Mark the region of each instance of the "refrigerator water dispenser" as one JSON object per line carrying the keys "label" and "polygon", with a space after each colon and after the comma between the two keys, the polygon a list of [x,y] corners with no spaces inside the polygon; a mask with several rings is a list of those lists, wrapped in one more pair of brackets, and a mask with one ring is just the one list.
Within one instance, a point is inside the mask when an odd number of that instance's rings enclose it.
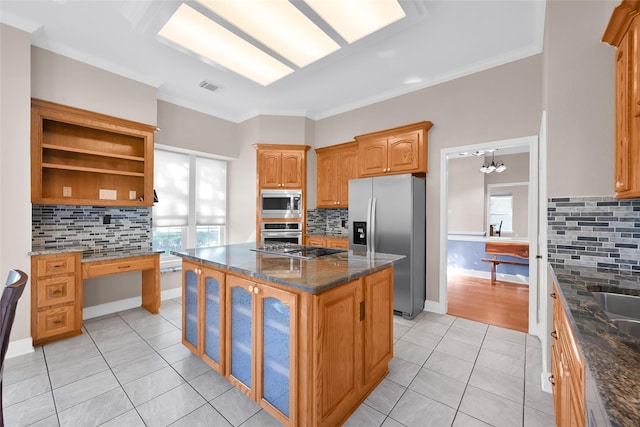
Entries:
{"label": "refrigerator water dispenser", "polygon": [[358,222],[360,221],[353,221],[353,244],[360,245],[367,245],[366,232],[367,227],[367,223],[364,221]]}

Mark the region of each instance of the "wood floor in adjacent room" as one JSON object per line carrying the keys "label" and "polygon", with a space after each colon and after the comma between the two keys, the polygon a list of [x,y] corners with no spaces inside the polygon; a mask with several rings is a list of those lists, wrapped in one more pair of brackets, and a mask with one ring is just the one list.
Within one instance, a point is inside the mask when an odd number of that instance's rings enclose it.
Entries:
{"label": "wood floor in adjacent room", "polygon": [[455,316],[503,327],[524,332],[528,332],[528,308],[529,290],[527,285],[496,281],[494,286],[490,285],[490,280],[468,276],[452,275],[448,279],[448,314]]}

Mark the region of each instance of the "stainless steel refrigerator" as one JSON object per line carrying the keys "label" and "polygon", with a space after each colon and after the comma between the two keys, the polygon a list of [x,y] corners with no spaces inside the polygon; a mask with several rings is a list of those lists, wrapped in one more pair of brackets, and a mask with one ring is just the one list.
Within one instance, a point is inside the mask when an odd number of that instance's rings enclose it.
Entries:
{"label": "stainless steel refrigerator", "polygon": [[362,252],[376,252],[406,255],[405,259],[394,265],[394,314],[410,319],[414,318],[424,307],[426,287],[426,248],[425,179],[407,174],[349,180],[349,205],[348,212],[349,246],[351,250]]}

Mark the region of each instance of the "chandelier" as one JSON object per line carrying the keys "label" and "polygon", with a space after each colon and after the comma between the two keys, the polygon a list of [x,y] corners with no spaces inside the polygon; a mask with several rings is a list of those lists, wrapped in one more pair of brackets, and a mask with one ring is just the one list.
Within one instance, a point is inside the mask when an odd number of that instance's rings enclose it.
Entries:
{"label": "chandelier", "polygon": [[487,162],[483,163],[480,169],[479,170],[480,172],[488,174],[494,172],[500,173],[507,170],[507,168],[502,161],[498,161],[498,163],[495,163],[495,155],[493,151],[492,154],[492,159],[490,164]]}

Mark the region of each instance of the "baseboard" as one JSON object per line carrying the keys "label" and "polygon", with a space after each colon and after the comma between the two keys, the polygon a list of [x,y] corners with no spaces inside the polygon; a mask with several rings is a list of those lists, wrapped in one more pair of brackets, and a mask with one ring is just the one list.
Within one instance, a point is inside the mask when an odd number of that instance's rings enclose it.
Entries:
{"label": "baseboard", "polygon": [[552,385],[548,378],[552,377],[550,372],[542,372],[541,375],[541,390],[547,393],[552,394]]}
{"label": "baseboard", "polygon": [[[125,299],[83,308],[83,320],[85,320],[135,308],[141,306],[142,302],[142,297],[133,297],[131,298]],[[180,287],[169,289],[161,292],[161,300],[166,300],[181,297],[182,293],[182,288]]]}
{"label": "baseboard", "polygon": [[446,314],[446,308],[445,306],[444,308],[442,303],[438,301],[426,300],[424,306],[424,310],[427,311],[436,313],[441,314]]}
{"label": "baseboard", "polygon": [[31,337],[23,339],[12,341],[9,344],[5,358],[8,359],[14,357],[19,356],[30,353],[34,351],[33,343]]}

